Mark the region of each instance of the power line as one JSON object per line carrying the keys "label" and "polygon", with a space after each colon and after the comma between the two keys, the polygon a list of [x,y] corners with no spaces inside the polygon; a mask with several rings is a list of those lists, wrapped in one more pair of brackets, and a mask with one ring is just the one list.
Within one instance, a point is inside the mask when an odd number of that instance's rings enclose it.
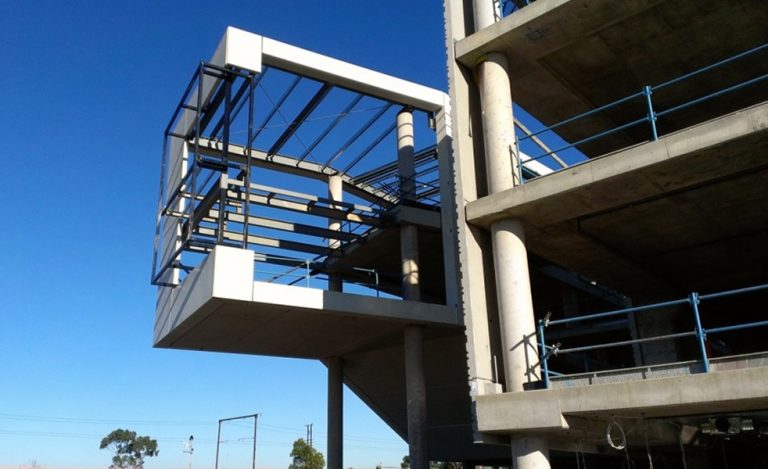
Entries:
{"label": "power line", "polygon": [[116,419],[115,418],[109,419],[85,418],[71,417],[48,416],[29,415],[0,413],[0,420],[7,420],[37,422],[79,424],[133,424],[156,425],[183,426],[193,426],[211,425],[215,422],[209,421],[176,421],[154,420]]}

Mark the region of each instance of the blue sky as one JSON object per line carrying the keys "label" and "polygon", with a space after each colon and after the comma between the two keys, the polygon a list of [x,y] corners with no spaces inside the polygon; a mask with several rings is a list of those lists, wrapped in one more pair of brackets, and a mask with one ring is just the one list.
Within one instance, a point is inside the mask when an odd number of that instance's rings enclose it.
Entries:
{"label": "blue sky", "polygon": [[[441,1],[148,2],[30,1],[5,0],[0,6],[0,128],[4,130],[0,192],[5,208],[0,283],[0,465],[16,466],[34,461],[45,466],[107,467],[111,455],[97,449],[100,438],[116,427],[127,427],[160,439],[161,454],[147,468],[187,467],[181,442],[194,433],[196,441],[194,467],[212,467],[217,418],[257,412],[261,413],[257,467],[287,467],[291,442],[304,434],[304,424],[314,423],[316,445],[325,449],[325,371],[318,362],[262,357],[151,349],[155,293],[149,278],[162,131],[197,62],[210,56],[228,24],[440,89],[446,87]],[[407,448],[378,418],[347,394],[345,466],[397,465]],[[231,443],[221,453],[231,465],[248,452],[244,445]],[[229,428],[231,441],[247,437],[247,427]]]}

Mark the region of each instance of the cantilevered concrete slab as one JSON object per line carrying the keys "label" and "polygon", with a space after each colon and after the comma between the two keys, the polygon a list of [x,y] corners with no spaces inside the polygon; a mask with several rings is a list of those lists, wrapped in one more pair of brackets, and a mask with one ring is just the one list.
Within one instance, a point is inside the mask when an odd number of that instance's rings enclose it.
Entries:
{"label": "cantilevered concrete slab", "polygon": [[[665,297],[672,291],[684,291],[689,288],[727,288],[762,282],[767,274],[768,211],[764,201],[768,199],[768,104],[761,104],[664,137],[659,140],[601,157],[554,174],[538,178],[518,187],[469,203],[466,209],[468,222],[485,227],[500,217],[515,217],[524,220],[529,247],[536,254],[638,298]],[[709,275],[713,268],[719,272],[718,276]]]}
{"label": "cantilevered concrete slab", "polygon": [[[762,1],[616,0],[538,0],[496,23],[458,41],[455,46],[456,60],[473,69],[483,55],[495,51],[504,53],[508,57],[513,100],[530,111],[544,123],[550,125],[640,91],[644,85],[656,85],[768,42],[768,3]],[[655,92],[653,96],[654,106],[657,112],[737,83],[768,73],[768,55],[764,52],[742,59],[718,70]],[[657,122],[662,133],[678,130],[708,119],[768,99],[768,87],[753,86],[717,99],[664,117]],[[646,112],[644,99],[636,99],[632,103],[558,129],[558,134],[572,142],[645,116]],[[650,138],[649,126],[641,125],[579,147],[589,156],[600,155]]]}
{"label": "cantilevered concrete slab", "polygon": [[459,329],[457,313],[445,306],[341,293],[303,287],[253,281],[254,252],[223,246],[218,246],[180,285],[164,298],[158,308],[154,338],[156,347],[164,347],[320,359],[365,350],[372,344],[380,346],[390,340],[396,340],[405,324],[421,324],[439,329]]}
{"label": "cantilevered concrete slab", "polygon": [[341,357],[344,362],[344,382],[373,410],[398,433],[405,438],[407,434],[402,330],[406,324],[419,324],[425,327],[424,353],[426,387],[430,397],[428,411],[430,450],[436,457],[448,459],[470,458],[481,461],[502,461],[509,450],[503,446],[479,446],[473,444],[469,394],[464,367],[455,365],[462,362],[465,352],[463,327],[455,310],[442,305],[380,298],[253,281],[254,252],[219,245],[179,286],[160,297],[154,335],[155,347],[322,359],[329,357]]}

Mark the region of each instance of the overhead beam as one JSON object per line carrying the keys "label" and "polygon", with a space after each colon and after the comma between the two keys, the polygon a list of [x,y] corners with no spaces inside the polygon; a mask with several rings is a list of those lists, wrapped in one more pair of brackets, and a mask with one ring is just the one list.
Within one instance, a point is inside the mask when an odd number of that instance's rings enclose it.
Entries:
{"label": "overhead beam", "polygon": [[[327,255],[331,252],[327,247],[286,240],[254,235],[248,235],[248,243],[251,244],[294,251],[300,252],[304,252],[317,255]],[[224,239],[241,243],[245,237],[242,233],[226,230],[222,233]],[[205,236],[216,236],[217,230],[213,228],[203,227],[197,227],[195,232]]]}
{"label": "overhead beam", "polygon": [[306,119],[317,107],[323,99],[333,87],[328,84],[324,84],[299,113],[289,125],[285,131],[281,134],[272,146],[267,153],[269,157],[279,152],[285,143],[291,138]]}
{"label": "overhead beam", "polygon": [[[377,218],[348,212],[310,204],[305,204],[257,194],[248,194],[247,199],[250,203],[293,211],[317,216],[373,226],[382,226],[382,221]],[[242,201],[246,199],[245,195],[241,192],[229,190],[228,193],[228,198]]]}
{"label": "overhead beam", "polygon": [[[248,224],[258,227],[323,238],[331,238],[346,241],[352,241],[360,237],[355,234],[342,231],[337,231],[315,226],[278,220],[264,217],[252,216],[248,216]],[[239,223],[245,223],[245,216],[239,213],[225,212],[225,219],[232,222]],[[213,222],[218,218],[219,214],[218,210],[213,209],[209,211],[209,216],[202,221]]]}
{"label": "overhead beam", "polygon": [[[265,37],[261,37],[261,59],[264,64],[268,65],[364,94],[429,112],[436,112],[443,107],[443,92],[329,57]],[[255,40],[254,46],[259,47]]]}
{"label": "overhead beam", "polygon": [[[253,166],[313,179],[326,181],[329,176],[338,174],[337,170],[329,167],[324,169],[321,165],[306,161],[301,161],[288,156],[277,154],[270,156],[264,151],[253,149],[251,153],[251,161]],[[345,186],[345,191],[367,201],[378,204],[383,203],[396,203],[396,198],[371,186],[356,183],[349,175],[340,174],[342,181]],[[203,155],[221,158],[223,151],[223,143],[219,141],[205,138],[198,138],[199,152]],[[245,146],[230,143],[228,150],[229,158],[242,164],[246,164],[246,155]],[[194,140],[189,143],[193,146]]]}

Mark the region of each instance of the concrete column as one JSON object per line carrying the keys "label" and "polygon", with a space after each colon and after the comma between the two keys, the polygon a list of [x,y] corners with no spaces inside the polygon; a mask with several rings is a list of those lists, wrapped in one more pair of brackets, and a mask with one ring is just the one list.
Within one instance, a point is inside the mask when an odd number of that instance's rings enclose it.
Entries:
{"label": "concrete column", "polygon": [[[413,117],[411,111],[405,110],[397,114],[397,143],[398,167],[401,193],[404,200],[414,200],[415,181],[414,142]],[[411,225],[402,225],[400,231],[402,290],[403,300],[420,301],[420,294],[418,238],[418,231],[416,227]]]}
{"label": "concrete column", "polygon": [[326,360],[328,371],[328,399],[327,432],[328,436],[327,445],[327,469],[343,469],[343,367],[341,358],[335,357]]}
{"label": "concrete column", "polygon": [[398,170],[400,178],[400,188],[403,200],[415,200],[415,183],[414,179],[415,175],[414,144],[413,115],[409,110],[404,110],[397,114],[397,144]]}
{"label": "concrete column", "polygon": [[409,456],[411,469],[429,469],[427,430],[426,386],[424,376],[423,353],[423,330],[421,326],[410,325],[405,328],[404,337],[405,359],[407,410]]}
{"label": "concrete column", "polygon": [[518,469],[549,469],[548,450],[546,441],[541,438],[528,438],[523,437],[519,438],[513,438],[511,442],[511,448],[513,464],[513,468]]}
{"label": "concrete column", "polygon": [[524,382],[539,381],[538,353],[527,257],[523,225],[519,220],[503,219],[491,224],[500,322],[504,347],[504,366],[507,393],[522,391]]}
{"label": "concrete column", "polygon": [[485,60],[477,66],[477,74],[481,100],[486,170],[488,177],[488,192],[492,194],[512,187],[520,182],[515,145],[514,122],[512,107],[512,102],[506,56],[502,53],[492,52],[486,55]]}
{"label": "concrete column", "polygon": [[[342,201],[343,193],[342,178],[338,175],[334,175],[328,177],[328,198],[333,201]],[[341,277],[337,274],[329,274],[328,287],[329,291],[343,291],[343,282]],[[333,219],[329,219],[328,226],[329,229],[335,231],[340,231],[342,226],[341,221]],[[340,247],[340,240],[330,238],[328,241],[329,248],[336,249]],[[332,208],[339,208],[341,207],[332,206]]]}
{"label": "concrete column", "polygon": [[492,0],[473,0],[474,20],[476,30],[482,29],[494,23],[501,15],[498,6],[501,2],[496,2]]}
{"label": "concrete column", "polygon": [[[410,465],[411,469],[429,469],[427,440],[426,389],[423,361],[423,330],[421,326],[409,325],[404,329],[404,347],[407,411],[408,435]],[[403,201],[415,200],[415,173],[413,119],[411,111],[406,110],[397,114],[397,146],[401,196]],[[403,225],[400,232],[402,289],[403,300],[420,301],[420,291],[418,237],[418,229],[412,225]]]}
{"label": "concrete column", "polygon": [[[517,219],[503,219],[493,223],[491,227],[500,327],[501,329],[506,387],[507,392],[523,392],[523,383],[539,380],[537,345],[523,224]],[[490,51],[476,68],[481,101],[486,170],[490,194],[510,189],[521,182],[521,174],[516,162],[518,157],[515,145],[515,132],[508,64],[505,54]],[[515,469],[549,468],[547,441],[540,438],[512,438],[512,456]],[[473,0],[476,30],[483,29],[495,21],[493,0]]]}
{"label": "concrete column", "polygon": [[418,231],[416,227],[412,225],[406,225],[401,227],[400,232],[401,257],[402,295],[404,300],[419,301],[420,297],[419,260],[418,241]]}

